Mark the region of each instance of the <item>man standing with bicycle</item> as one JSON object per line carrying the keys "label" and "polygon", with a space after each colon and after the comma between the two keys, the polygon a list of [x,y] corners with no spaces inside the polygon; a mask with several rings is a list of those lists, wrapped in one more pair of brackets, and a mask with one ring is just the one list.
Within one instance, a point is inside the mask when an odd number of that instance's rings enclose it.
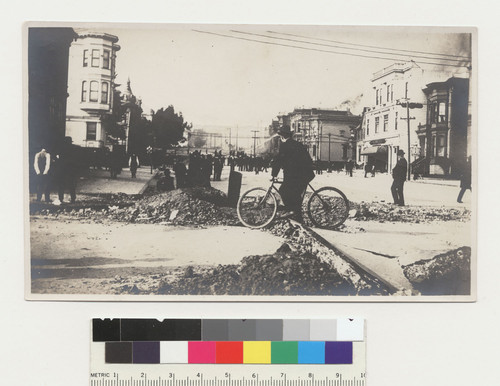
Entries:
{"label": "man standing with bicycle", "polygon": [[298,221],[302,221],[302,202],[303,194],[308,184],[314,177],[314,169],[313,162],[305,146],[292,138],[293,134],[289,126],[285,125],[277,131],[281,141],[278,155],[273,162],[272,174],[273,179],[276,178],[280,170],[283,169],[283,182],[279,190],[279,192],[285,206],[286,211],[282,217],[290,217]]}

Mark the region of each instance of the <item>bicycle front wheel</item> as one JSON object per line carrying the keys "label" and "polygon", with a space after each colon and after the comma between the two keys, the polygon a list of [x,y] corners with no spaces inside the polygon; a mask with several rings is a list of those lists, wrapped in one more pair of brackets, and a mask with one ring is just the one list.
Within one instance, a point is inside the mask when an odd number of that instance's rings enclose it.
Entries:
{"label": "bicycle front wheel", "polygon": [[349,212],[349,202],[346,196],[339,189],[332,187],[323,187],[312,194],[308,201],[307,212],[310,219],[315,226],[322,228],[335,228],[344,223],[348,216]]}
{"label": "bicycle front wheel", "polygon": [[277,209],[277,202],[275,196],[269,191],[262,188],[253,188],[244,193],[240,198],[237,205],[237,214],[242,224],[250,228],[256,229],[264,227],[271,223],[276,215]]}

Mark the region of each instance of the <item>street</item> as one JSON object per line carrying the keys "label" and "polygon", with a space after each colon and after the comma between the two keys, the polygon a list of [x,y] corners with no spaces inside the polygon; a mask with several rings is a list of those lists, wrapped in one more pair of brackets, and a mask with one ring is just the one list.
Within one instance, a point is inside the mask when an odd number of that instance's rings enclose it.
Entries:
{"label": "street", "polygon": [[[279,226],[264,230],[250,230],[233,221],[226,225],[210,226],[191,222],[185,225],[162,220],[159,225],[154,216],[169,219],[160,209],[184,200],[176,191],[164,193],[165,203],[156,192],[137,202],[144,214],[138,214],[135,221],[142,223],[117,222],[122,216],[140,209],[119,209],[109,201],[109,209],[96,211],[86,200],[86,194],[107,193],[122,193],[137,194],[148,186],[154,189],[154,180],[145,167],[138,171],[138,179],[131,179],[125,170],[117,180],[110,180],[106,174],[98,171],[88,178],[79,180],[77,203],[83,208],[76,211],[42,215],[33,213],[30,222],[32,293],[128,293],[132,288],[138,293],[155,293],[164,281],[183,276],[186,269],[205,270],[203,267],[236,266],[247,256],[271,256],[287,242],[294,251],[324,249],[321,259],[352,276],[354,268],[361,269],[396,293],[412,294],[412,285],[405,276],[404,271],[406,267],[464,247],[470,247],[473,236],[470,219],[463,212],[470,206],[471,193],[465,195],[464,204],[457,203],[458,182],[454,181],[424,180],[406,182],[405,193],[408,205],[404,208],[391,206],[390,176],[381,174],[366,179],[360,170],[350,177],[342,173],[325,173],[316,176],[312,183],[315,188],[330,185],[340,188],[354,205],[349,218],[339,230],[310,229],[303,232],[302,236],[290,239],[290,233]],[[268,187],[270,183],[270,173],[243,172],[241,193],[256,186]],[[227,193],[229,168],[225,167],[221,181],[211,181],[212,187]],[[178,209],[177,218],[182,218],[192,205],[199,210],[209,210],[207,204],[193,202]],[[361,217],[358,212],[362,201],[376,215],[374,219]],[[348,268],[338,257],[339,253],[346,259]],[[209,209],[217,217],[219,208]],[[235,217],[235,210],[223,215]],[[451,218],[447,213],[456,213]]]}
{"label": "street", "polygon": [[[391,203],[392,197],[390,188],[392,183],[392,176],[387,174],[378,174],[374,177],[364,178],[363,170],[355,170],[352,177],[347,176],[344,171],[320,174],[315,177],[311,184],[316,189],[325,186],[335,186],[345,193],[349,200],[356,202],[366,202],[379,201]],[[427,180],[407,181],[404,186],[404,191],[406,204],[412,206],[420,206],[470,208],[471,198],[470,190],[464,195],[463,204],[456,203],[459,190],[459,181],[454,181],[426,179]],[[243,172],[241,193],[254,187],[269,187],[271,177],[269,168],[268,173],[261,172],[257,175],[253,172]],[[223,171],[223,181],[211,181],[212,186],[227,193],[227,180],[230,168],[225,167]]]}

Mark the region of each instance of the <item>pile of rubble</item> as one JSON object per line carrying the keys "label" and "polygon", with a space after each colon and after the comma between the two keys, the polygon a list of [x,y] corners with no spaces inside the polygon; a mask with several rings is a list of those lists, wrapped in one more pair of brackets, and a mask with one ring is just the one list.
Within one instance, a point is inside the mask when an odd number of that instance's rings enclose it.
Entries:
{"label": "pile of rubble", "polygon": [[425,223],[435,221],[469,221],[471,216],[470,210],[464,208],[460,209],[445,207],[428,207],[406,206],[402,207],[387,203],[381,202],[362,202],[358,204],[351,202],[351,208],[353,213],[353,219],[357,221],[368,221],[373,220],[381,222],[400,222]]}
{"label": "pile of rubble", "polygon": [[471,289],[470,285],[471,281],[471,247],[462,247],[437,256],[430,260],[420,261],[403,267],[403,272],[415,289],[419,291],[422,295],[432,295],[436,294],[445,295],[469,295]]}
{"label": "pile of rubble", "polygon": [[115,208],[109,212],[109,217],[116,220],[130,222],[141,222],[180,225],[233,225],[238,223],[235,210],[221,205],[224,205],[227,199],[223,193],[215,189],[187,188],[154,195],[146,197],[140,200],[132,207],[123,209]]}
{"label": "pile of rubble", "polygon": [[53,215],[57,216],[62,213],[81,218],[91,219],[97,222],[108,220],[135,223],[152,223],[174,225],[235,225],[239,223],[235,209],[227,206],[227,197],[223,192],[212,188],[185,188],[158,194],[148,195],[142,198],[120,195],[79,196],[76,204],[66,204],[61,206],[35,203],[30,209],[31,214]]}
{"label": "pile of rubble", "polygon": [[285,252],[278,252],[269,255],[245,257],[239,265],[221,265],[212,269],[200,267],[187,267],[182,276],[162,281],[158,289],[158,294],[167,295],[266,295],[301,296],[335,295],[339,296],[356,295],[358,290],[329,265],[316,256],[309,253],[301,253],[297,251],[289,250]]}

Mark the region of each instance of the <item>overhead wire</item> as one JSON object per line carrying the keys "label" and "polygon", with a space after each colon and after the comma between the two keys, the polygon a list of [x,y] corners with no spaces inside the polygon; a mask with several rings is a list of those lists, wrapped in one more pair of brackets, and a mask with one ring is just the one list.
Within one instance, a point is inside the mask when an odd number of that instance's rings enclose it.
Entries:
{"label": "overhead wire", "polygon": [[[193,29],[194,32],[207,34],[222,37],[246,41],[255,42],[268,45],[272,45],[284,47],[300,49],[302,50],[320,52],[338,55],[343,55],[373,59],[383,60],[394,61],[394,58],[389,58],[376,56],[351,53],[340,52],[307,47],[303,47],[289,44],[278,43],[259,40],[224,34],[209,31],[205,31]],[[451,67],[468,67],[464,65],[454,64],[448,64],[431,62],[421,61],[420,60],[416,63],[424,64],[440,66]],[[402,60],[407,60],[405,59],[399,59]]]}
{"label": "overhead wire", "polygon": [[368,45],[352,43],[348,43],[334,40],[303,36],[304,35],[299,35],[287,33],[278,32],[274,31],[266,31],[267,33],[278,34],[282,35],[302,38],[321,41],[325,41],[335,43],[361,47],[380,49],[392,51],[396,51],[412,53],[440,56],[455,57],[461,59],[470,60],[469,56],[458,55],[438,53],[422,51],[399,49],[385,47]]}
{"label": "overhead wire", "polygon": [[[336,45],[327,44],[321,43],[310,42],[302,40],[293,39],[276,37],[267,35],[248,32],[243,31],[231,30],[231,32],[242,34],[250,35],[267,38],[276,39],[294,42],[326,47],[337,48],[347,50],[375,53],[380,54],[387,55],[400,56],[400,53],[384,52],[368,49],[357,48],[351,47],[344,47]],[[411,55],[412,57],[419,58],[435,60],[449,61],[458,62],[462,62],[462,59],[440,58],[431,57],[427,56],[423,56],[420,53]],[[406,52],[412,52],[411,50]],[[346,44],[345,42],[341,44]]]}

